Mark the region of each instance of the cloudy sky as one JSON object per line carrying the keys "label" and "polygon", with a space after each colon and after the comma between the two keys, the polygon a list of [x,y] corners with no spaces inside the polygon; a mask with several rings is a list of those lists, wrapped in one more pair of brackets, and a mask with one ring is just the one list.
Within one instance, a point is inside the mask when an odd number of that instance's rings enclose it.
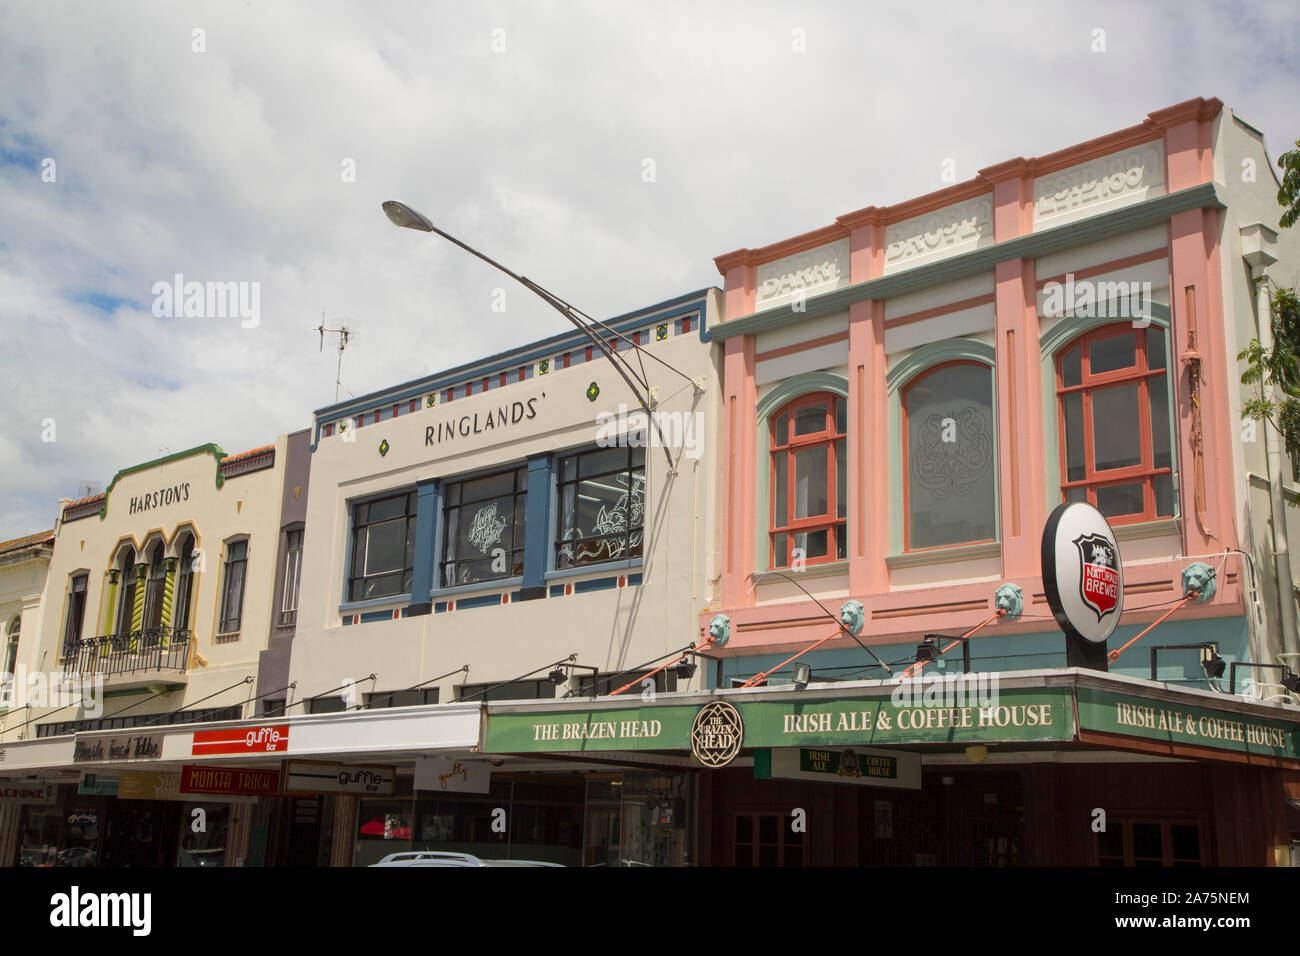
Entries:
{"label": "cloudy sky", "polygon": [[[721,281],[712,257],[829,224],[837,214],[942,188],[943,161],[953,160],[959,180],[1010,157],[1040,155],[1141,121],[1148,112],[1196,96],[1217,96],[1265,131],[1273,158],[1300,137],[1300,17],[1293,4],[1101,3],[1082,15],[1073,3],[890,4],[762,2],[671,3],[231,2],[66,2],[5,0],[0,22],[0,540],[52,527],[59,496],[75,497],[83,481],[102,489],[119,468],[209,441],[237,453],[308,425],[313,410],[334,401],[335,353],[318,351],[320,317],[361,330],[343,365],[343,384],[356,395],[563,330],[563,320],[519,288],[507,288],[505,313],[491,310],[502,277],[448,244],[387,223],[379,203],[396,197],[597,317],[610,317]],[[154,283],[185,280],[259,283],[259,319],[156,317]]]}

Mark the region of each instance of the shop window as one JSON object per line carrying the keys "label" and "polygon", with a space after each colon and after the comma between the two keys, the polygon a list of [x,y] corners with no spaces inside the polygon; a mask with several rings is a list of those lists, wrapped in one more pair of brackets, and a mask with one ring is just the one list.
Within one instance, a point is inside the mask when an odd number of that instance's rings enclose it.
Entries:
{"label": "shop window", "polygon": [[995,540],[996,484],[992,368],[982,363],[957,360],[926,371],[908,384],[902,396],[904,448],[905,548],[910,551]]}
{"label": "shop window", "polygon": [[439,581],[441,587],[448,588],[523,575],[527,497],[527,467],[518,467],[508,471],[447,483],[444,487],[443,516],[443,551]]}
{"label": "shop window", "polygon": [[758,813],[736,813],[733,818],[733,865],[737,867],[797,867],[805,865],[804,841],[805,834],[791,826],[794,818],[790,815]]}
{"label": "shop window", "polygon": [[161,627],[166,574],[163,543],[157,542],[150,553],[146,578],[142,627],[146,629],[156,629]]}
{"label": "shop window", "polygon": [[222,577],[221,610],[218,634],[224,635],[237,633],[241,627],[247,560],[247,539],[228,542]]}
{"label": "shop window", "polygon": [[284,587],[279,623],[284,626],[295,624],[298,607],[301,567],[303,548],[303,530],[289,530],[286,535],[286,549]]}
{"label": "shop window", "polygon": [[279,717],[285,715],[286,698],[266,698],[262,704],[262,716],[267,717]]}
{"label": "shop window", "polygon": [[138,578],[135,567],[136,553],[133,547],[128,545],[122,549],[117,568],[119,578],[118,603],[115,621],[114,634],[120,636],[129,634],[132,630],[135,596],[138,585]]}
{"label": "shop window", "polygon": [[370,694],[366,695],[365,709],[380,709],[409,706],[435,704],[439,702],[439,687]]}
{"label": "shop window", "polygon": [[1127,324],[1107,326],[1084,335],[1058,354],[1056,369],[1063,501],[1086,501],[1097,507],[1113,524],[1131,523],[1174,515],[1173,455],[1168,390],[1167,333],[1155,324],[1143,329]]}
{"label": "shop window", "polygon": [[357,503],[353,507],[353,545],[348,592],[348,601],[359,601],[410,594],[414,551],[416,496],[414,490],[382,498]]}
{"label": "shop window", "polygon": [[616,447],[592,450],[559,458],[558,491],[559,513],[555,551],[556,570],[610,561],[642,557],[645,493],[645,449],[641,447]]}
{"label": "shop window", "polygon": [[179,559],[176,572],[176,582],[174,604],[171,625],[178,631],[186,631],[190,628],[193,582],[196,560],[194,550],[194,535],[186,535],[179,551]]}
{"label": "shop window", "polygon": [[531,699],[550,699],[556,696],[556,686],[548,680],[524,680],[498,684],[470,684],[460,685],[456,688],[458,700],[490,701]]}
{"label": "shop window", "polygon": [[1095,847],[1098,865],[1105,867],[1200,867],[1209,865],[1206,827],[1203,819],[1191,818],[1181,820],[1130,818],[1117,817],[1112,814],[1107,821],[1106,831],[1096,835]]}
{"label": "shop window", "polygon": [[847,557],[847,488],[846,403],[843,398],[825,392],[805,395],[789,403],[771,416],[770,472],[771,518],[769,535],[771,567],[778,568],[823,563]]}
{"label": "shop window", "polygon": [[64,643],[64,657],[74,654],[77,644],[81,640],[84,621],[88,575],[82,574],[73,577],[70,582],[65,617]]}

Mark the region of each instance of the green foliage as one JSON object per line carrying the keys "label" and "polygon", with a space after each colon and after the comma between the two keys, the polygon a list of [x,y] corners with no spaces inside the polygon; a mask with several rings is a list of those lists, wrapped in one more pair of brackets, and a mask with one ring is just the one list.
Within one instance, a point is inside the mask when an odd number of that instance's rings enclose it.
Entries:
{"label": "green foliage", "polygon": [[1300,141],[1296,141],[1296,148],[1279,156],[1277,163],[1282,172],[1282,184],[1277,195],[1277,201],[1285,209],[1278,224],[1283,228],[1290,228],[1300,217]]}
{"label": "green foliage", "polygon": [[[1274,340],[1273,348],[1266,351],[1258,339],[1253,339],[1238,355],[1238,360],[1247,363],[1241,375],[1241,383],[1255,388],[1258,395],[1243,402],[1242,418],[1266,422],[1266,427],[1273,427],[1282,438],[1287,454],[1293,458],[1300,454],[1300,300],[1294,290],[1278,289],[1272,296],[1270,302],[1271,324]],[[1265,389],[1277,388],[1281,393],[1277,401],[1268,399]],[[1295,175],[1300,179],[1300,165]],[[1298,500],[1291,505],[1300,505]]]}

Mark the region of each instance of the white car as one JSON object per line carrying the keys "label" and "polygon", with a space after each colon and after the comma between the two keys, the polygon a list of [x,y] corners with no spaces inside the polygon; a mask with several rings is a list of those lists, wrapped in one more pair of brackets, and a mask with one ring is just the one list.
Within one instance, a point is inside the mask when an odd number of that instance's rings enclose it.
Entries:
{"label": "white car", "polygon": [[520,867],[524,866],[545,867],[561,867],[562,864],[536,861],[516,860],[484,860],[471,854],[442,851],[411,851],[390,854],[370,867],[405,867],[420,866],[443,867]]}

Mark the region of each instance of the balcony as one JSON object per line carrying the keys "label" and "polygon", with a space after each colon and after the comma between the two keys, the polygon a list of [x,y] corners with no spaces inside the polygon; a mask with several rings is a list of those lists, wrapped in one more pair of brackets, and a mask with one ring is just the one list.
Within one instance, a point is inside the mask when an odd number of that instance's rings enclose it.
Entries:
{"label": "balcony", "polygon": [[144,677],[163,671],[183,673],[188,665],[191,633],[186,628],[156,627],[120,634],[87,638],[72,643],[65,651],[63,667],[66,674],[78,677],[100,676],[106,679],[136,676]]}

